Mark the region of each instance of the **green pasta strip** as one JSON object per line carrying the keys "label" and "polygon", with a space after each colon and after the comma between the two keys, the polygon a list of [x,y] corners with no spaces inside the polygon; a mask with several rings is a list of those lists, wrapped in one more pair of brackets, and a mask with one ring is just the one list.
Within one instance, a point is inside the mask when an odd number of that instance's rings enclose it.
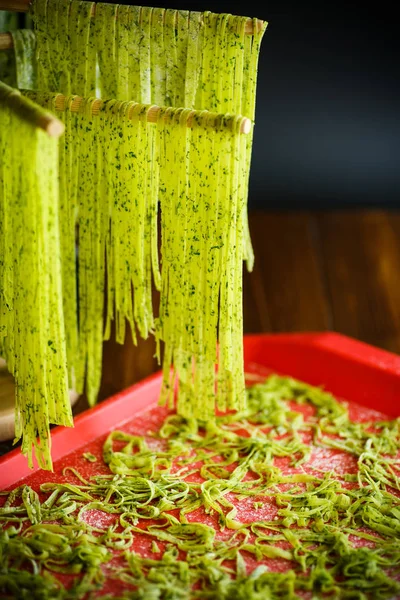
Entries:
{"label": "green pasta strip", "polygon": [[[120,100],[131,100],[132,98],[123,97],[119,98],[117,92],[121,85],[118,80],[119,68],[117,61],[118,55],[117,50],[120,46],[116,44],[116,33],[120,31],[124,35],[123,28],[117,29],[117,5],[112,4],[96,3],[96,13],[95,24],[93,29],[94,35],[94,45],[97,51],[100,77],[99,86],[101,97],[106,99],[117,98]],[[75,94],[86,95],[83,91],[81,86],[70,90]],[[125,40],[125,35],[121,45],[123,49]]]}
{"label": "green pasta strip", "polygon": [[58,165],[57,139],[51,138],[18,115],[8,105],[0,89],[0,321],[0,355],[5,358],[9,371],[14,375],[16,384],[15,440],[22,439],[22,450],[32,467],[34,454],[41,468],[51,469],[50,442],[50,423],[72,426],[72,416],[69,398],[62,293],[57,169]]}
{"label": "green pasta strip", "polygon": [[[60,154],[60,228],[69,379],[79,393],[86,387],[90,404],[96,402],[101,378],[102,344],[114,328],[117,341],[123,343],[128,322],[134,339],[155,333],[164,376],[160,401],[172,403],[177,384],[177,410],[180,415],[214,417],[216,405],[221,410],[243,410],[245,402],[243,364],[242,261],[246,259],[250,270],[254,261],[247,221],[247,198],[253,133],[241,137],[238,128],[241,113],[254,121],[258,56],[266,23],[251,35],[245,34],[246,16],[96,3],[94,19],[91,15],[95,3],[76,0],[34,0],[31,7],[37,44],[39,103],[54,106],[46,91],[82,95],[85,99],[77,116],[65,111],[66,135]],[[191,129],[185,125],[192,109],[220,112],[220,122],[207,124],[207,115],[197,117]],[[161,111],[157,128],[146,124],[146,113],[153,104],[178,107]],[[99,117],[91,117],[91,98],[94,93],[106,99]],[[152,286],[160,290],[160,306],[156,320],[153,313]],[[159,264],[157,231],[160,210],[161,218],[161,259]],[[75,228],[77,232],[78,261],[75,265]],[[71,292],[78,278],[77,296]]]}
{"label": "green pasta strip", "polygon": [[[36,39],[36,57],[38,65],[37,84],[37,89],[68,94],[77,93],[84,95],[93,95],[96,90],[96,65],[98,49],[94,43],[95,27],[93,20],[90,16],[94,3],[80,0],[55,0],[51,2],[44,0],[37,0],[30,7]],[[100,8],[98,21],[102,24],[102,16]]]}
{"label": "green pasta strip", "polygon": [[[241,409],[245,400],[242,356],[241,273],[242,202],[238,166],[245,138],[238,131],[239,117],[219,115],[219,122],[207,123],[208,113],[195,113],[193,126],[189,128],[186,122],[192,110],[168,109],[160,112],[158,127],[146,122],[148,106],[111,101],[104,103],[99,117],[91,115],[92,99],[81,103],[80,114],[62,114],[66,125],[65,144],[61,153],[60,172],[65,180],[72,179],[62,196],[61,205],[64,237],[63,252],[65,282],[73,283],[75,258],[69,247],[73,242],[73,230],[77,225],[79,249],[78,264],[79,296],[78,305],[67,293],[63,309],[72,325],[67,339],[71,380],[80,392],[86,372],[88,398],[94,404],[100,384],[102,341],[110,335],[112,323],[115,319],[117,342],[125,340],[125,322],[129,323],[134,336],[137,329],[143,338],[155,330],[158,342],[164,342],[164,385],[160,400],[172,402],[175,376],[179,386],[177,411],[186,416],[214,416],[216,392],[220,409]],[[159,318],[153,322],[152,284],[161,289]],[[161,274],[159,269],[157,233],[159,200],[161,209]],[[38,103],[48,106],[48,94],[26,93]],[[105,279],[107,283],[106,322],[103,326]],[[203,398],[204,402],[196,408],[195,396]],[[85,165],[75,174],[72,165]],[[218,376],[214,370],[218,362]]]}
{"label": "green pasta strip", "polygon": [[[201,127],[201,117],[191,130],[184,126],[188,111],[178,111],[175,119],[172,111],[167,111],[168,129],[164,121],[159,121],[159,131],[166,141],[164,157],[160,161],[161,216],[162,226],[162,282],[159,319],[157,325],[157,338],[165,342],[164,369],[164,387],[161,400],[172,399],[176,373],[179,386],[177,411],[186,416],[214,416],[216,387],[215,363],[219,364],[219,399],[224,408],[242,408],[244,399],[244,381],[240,351],[242,342],[241,313],[237,309],[241,302],[241,255],[236,250],[237,227],[242,223],[236,217],[238,210],[238,190],[236,168],[240,143],[235,118],[231,118],[231,129],[214,127]],[[214,182],[228,163],[228,174],[216,194]],[[239,359],[235,364],[232,359],[235,344],[238,350]],[[201,406],[196,407],[195,396],[203,398]],[[238,322],[238,327],[231,327],[234,320]],[[217,341],[220,355],[217,360]],[[170,374],[171,365],[175,370]]]}
{"label": "green pasta strip", "polygon": [[[84,69],[89,80],[96,72],[96,51],[99,59],[100,75],[98,90],[101,97],[174,106],[179,106],[245,115],[254,121],[258,62],[260,47],[266,26],[258,28],[255,18],[253,35],[245,35],[246,17],[208,12],[181,11],[135,6],[120,6],[97,3],[95,23],[90,26],[88,15],[93,3],[64,0],[47,4],[46,0],[34,0],[33,13],[38,41],[43,76],[39,78],[39,89],[50,89],[67,94],[90,95],[94,83],[79,76],[80,70]],[[58,30],[50,6],[60,12],[71,6],[67,28],[71,31],[71,40],[62,46],[57,40],[65,36],[66,24]],[[254,260],[247,220],[247,211],[244,207],[243,256],[252,271]],[[247,138],[247,157],[242,160],[243,180],[246,184],[243,189],[243,197],[247,199],[252,143],[252,133]],[[61,77],[58,87],[49,87],[48,74],[55,71],[56,64]],[[79,35],[81,40],[80,49],[89,50],[81,56],[77,45],[74,51],[74,38]],[[57,46],[64,49],[61,57]],[[77,75],[69,82],[70,73]],[[70,53],[65,52],[70,43]]]}
{"label": "green pasta strip", "polygon": [[18,29],[15,31],[11,32],[13,42],[16,66],[16,86],[20,89],[35,89],[36,85],[36,62],[35,53],[36,39],[33,31],[28,29]]}

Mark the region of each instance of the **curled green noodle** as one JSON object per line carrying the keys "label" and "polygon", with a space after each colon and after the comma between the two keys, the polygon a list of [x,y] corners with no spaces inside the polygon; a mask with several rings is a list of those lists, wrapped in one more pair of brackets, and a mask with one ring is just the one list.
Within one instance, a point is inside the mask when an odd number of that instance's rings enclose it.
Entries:
{"label": "curled green noodle", "polygon": [[[231,415],[218,417],[216,422],[187,419],[174,413],[165,418],[159,430],[143,437],[122,431],[112,431],[103,444],[103,457],[109,471],[85,479],[74,467],[63,470],[70,483],[44,482],[36,491],[25,484],[8,493],[0,509],[2,571],[0,575],[0,591],[22,595],[27,590],[36,598],[83,599],[88,592],[101,593],[105,579],[122,581],[128,590],[115,598],[136,598],[229,600],[233,598],[298,600],[308,593],[314,597],[369,600],[394,598],[399,594],[400,552],[397,540],[399,536],[400,498],[393,492],[399,481],[399,461],[400,439],[397,420],[355,423],[349,419],[346,406],[324,391],[290,378],[272,376],[247,390],[248,406],[235,421]],[[302,453],[299,436],[309,436],[321,422],[331,435],[318,437],[318,444],[308,448],[310,452],[331,447],[327,440],[339,439],[347,445],[356,427],[362,444],[343,451],[368,465],[368,480],[347,482],[347,472],[334,473],[328,460],[323,469],[314,470],[311,464],[300,462]],[[254,512],[251,519],[241,513],[241,505],[246,499],[253,500]],[[71,575],[72,581],[68,590],[53,576],[59,573]],[[266,503],[273,504],[277,514],[269,520],[262,512]],[[299,421],[292,417],[306,405],[312,415]],[[391,465],[393,481],[386,483],[382,465]],[[278,460],[295,456],[290,467],[280,469]],[[367,464],[362,457],[366,448],[374,447]],[[275,424],[268,424],[266,416],[271,415]],[[92,521],[93,511],[101,517]]]}

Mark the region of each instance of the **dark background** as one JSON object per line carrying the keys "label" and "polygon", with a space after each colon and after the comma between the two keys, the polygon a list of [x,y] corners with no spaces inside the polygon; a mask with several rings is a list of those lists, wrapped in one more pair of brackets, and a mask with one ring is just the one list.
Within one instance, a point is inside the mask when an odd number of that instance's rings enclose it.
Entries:
{"label": "dark background", "polygon": [[249,208],[304,208],[362,206],[396,207],[400,202],[400,116],[399,27],[390,3],[371,4],[350,2],[342,5],[326,1],[316,2],[275,1],[267,2],[180,1],[158,2],[152,1],[137,4],[170,8],[231,13],[267,20],[269,24],[261,45],[257,94],[256,124],[250,184]]}

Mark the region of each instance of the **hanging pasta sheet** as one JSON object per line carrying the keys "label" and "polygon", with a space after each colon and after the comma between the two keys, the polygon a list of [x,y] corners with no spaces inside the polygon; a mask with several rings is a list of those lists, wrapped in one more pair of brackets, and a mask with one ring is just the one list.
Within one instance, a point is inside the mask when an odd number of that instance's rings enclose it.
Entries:
{"label": "hanging pasta sheet", "polygon": [[[253,36],[246,33],[247,17],[96,3],[93,17],[94,3],[63,0],[49,3],[45,0],[34,0],[33,9],[38,51],[42,66],[38,83],[40,88],[84,95],[94,88],[102,97],[179,106],[241,114],[254,118],[254,112],[258,57],[265,24],[260,27],[256,19],[253,23]],[[224,169],[229,172],[230,182],[237,181],[236,200],[229,216],[229,234],[223,260],[228,277],[225,288],[219,290],[217,314],[204,313],[200,301],[195,306],[195,321],[209,320],[209,329],[218,328],[219,356],[215,347],[199,354],[195,344],[174,333],[174,299],[163,277],[160,306],[160,318],[156,330],[157,340],[165,342],[164,367],[164,396],[171,383],[166,375],[172,365],[179,374],[181,394],[188,381],[193,394],[202,393],[202,384],[193,379],[193,368],[200,374],[206,355],[208,373],[214,372],[207,360],[219,362],[220,390],[228,393],[228,405],[233,407],[243,401],[243,358],[238,332],[242,335],[241,276],[239,261],[246,258],[251,269],[253,258],[247,222],[247,199],[252,140],[252,133],[241,140],[236,163],[225,158]],[[120,333],[117,338],[122,341],[123,321],[126,311],[115,300],[115,258],[120,250],[118,239],[112,229],[106,243],[107,261],[101,272],[107,281],[107,317],[106,338],[110,330],[109,324],[115,318]],[[101,348],[98,334],[95,353],[89,358],[88,349],[93,342],[87,328],[81,327],[79,333],[81,374],[85,356],[93,363],[90,397],[94,402],[100,381],[101,367]],[[156,262],[154,245],[144,243],[135,258],[147,264]],[[185,289],[189,288],[191,273],[182,261],[175,261],[174,270],[180,270],[178,278]],[[217,171],[214,177],[214,195],[210,194],[207,201],[218,207],[222,188]],[[92,293],[88,278],[79,277],[80,293],[84,299]],[[144,320],[139,333],[145,336],[153,329],[151,306],[148,302],[150,316]],[[154,237],[158,199],[153,196],[150,220]],[[148,183],[139,187],[140,203],[147,205]],[[166,203],[161,201],[163,239],[169,235],[163,214]],[[79,243],[85,245],[84,236],[89,234],[89,229],[80,228]],[[141,283],[132,286],[138,307]],[[208,209],[201,207],[199,214],[205,220],[209,218]],[[156,265],[154,269],[156,286],[160,279]],[[162,265],[168,273],[167,260],[162,254]],[[207,257],[203,254],[202,268],[207,270]],[[219,142],[214,139],[212,143],[217,156]],[[69,356],[78,349],[69,344]],[[202,243],[198,252],[206,252],[206,245]],[[132,266],[143,276],[142,266]],[[146,231],[142,228],[139,233],[146,240]],[[193,177],[193,171],[187,168],[187,177]],[[199,293],[211,293],[206,286]],[[206,281],[205,271],[198,281]],[[97,66],[99,78],[93,81]],[[165,253],[167,246],[162,240],[162,248]],[[111,141],[109,155],[113,153]]]}
{"label": "hanging pasta sheet", "polygon": [[31,29],[18,29],[11,32],[13,42],[16,70],[16,87],[20,89],[36,89],[36,73],[37,71],[35,45],[36,47],[36,39],[34,33]]}
{"label": "hanging pasta sheet", "polygon": [[[179,387],[177,411],[187,417],[214,418],[216,393],[220,410],[243,408],[244,388],[242,345],[242,253],[241,240],[243,223],[241,217],[242,201],[239,172],[240,157],[245,141],[239,130],[240,117],[220,115],[218,120],[208,123],[208,114],[200,113],[194,118],[192,129],[185,126],[190,109],[167,110],[168,127],[161,121],[158,126],[161,137],[160,179],[162,238],[162,282],[159,320],[157,326],[157,339],[165,341],[164,370],[164,383],[161,399],[172,401],[176,375]],[[215,367],[218,363],[218,387]]]}
{"label": "hanging pasta sheet", "polygon": [[[37,37],[42,68],[39,79],[39,89],[49,89],[67,94],[89,95],[96,87],[100,97],[170,106],[183,107],[226,113],[242,114],[254,121],[259,56],[261,43],[267,25],[253,18],[252,35],[246,31],[250,18],[243,16],[136,6],[59,0],[49,3],[45,0],[35,0],[33,6]],[[247,137],[247,149],[242,161],[242,176],[246,182],[242,193],[247,200],[253,133]],[[244,227],[243,252],[250,271],[253,266],[254,260],[247,220],[247,207],[243,211]],[[61,74],[51,87],[48,73]],[[96,72],[96,54],[100,73],[97,83],[93,79]],[[95,18],[89,18],[95,12]]]}
{"label": "hanging pasta sheet", "polygon": [[[65,111],[59,115],[66,124],[65,145],[60,153],[60,172],[66,184],[60,203],[65,230],[71,233],[77,225],[79,246],[78,273],[64,273],[63,279],[71,285],[78,276],[79,332],[77,327],[76,306],[64,306],[68,331],[77,333],[68,345],[77,351],[68,362],[75,375],[74,386],[81,387],[86,373],[89,399],[94,403],[99,385],[102,340],[109,335],[112,321],[116,314],[117,341],[124,341],[126,322],[144,338],[155,329],[158,341],[165,341],[163,400],[172,400],[173,378],[169,368],[173,366],[180,384],[179,411],[189,415],[195,395],[208,399],[207,414],[215,413],[216,374],[214,365],[219,362],[219,395],[221,408],[240,406],[244,385],[241,364],[242,341],[241,294],[242,257],[240,243],[242,229],[239,158],[246,142],[240,133],[241,117],[180,109],[159,109],[157,126],[148,122],[149,105],[111,101],[100,103],[93,99],[79,99],[79,112],[72,112],[75,96],[65,99]],[[38,103],[56,110],[58,96],[26,91],[27,95]],[[152,285],[161,288],[159,318],[154,322],[152,302]],[[158,262],[158,224],[157,213],[159,201],[161,205],[161,274]],[[70,234],[70,240],[62,249],[66,253],[73,238]],[[104,274],[107,265],[106,289]]]}
{"label": "hanging pasta sheet", "polygon": [[0,355],[6,360],[8,369],[15,376],[16,390],[15,423],[15,441],[22,439],[22,452],[27,456],[29,465],[33,465],[33,454],[41,468],[51,469],[50,440],[50,424],[73,425],[68,389],[67,367],[63,313],[58,203],[58,142],[30,123],[6,103],[4,90],[0,87]]}
{"label": "hanging pasta sheet", "polygon": [[[158,167],[153,147],[155,127],[146,125],[146,114],[148,107],[134,103],[104,102],[98,115],[94,109],[96,98],[82,99],[77,113],[73,107],[76,96],[66,97],[65,110],[59,115],[67,127],[60,149],[60,212],[63,231],[63,279],[65,289],[74,290],[78,280],[77,299],[73,293],[66,293],[64,299],[64,312],[67,325],[67,346],[69,353],[70,380],[79,392],[83,390],[85,380],[89,402],[93,404],[96,400],[101,378],[102,341],[110,335],[112,321],[116,318],[116,335],[118,343],[123,343],[127,321],[135,337],[137,330],[144,339],[154,330],[152,295],[153,280],[159,287],[157,227],[157,199],[158,191],[156,173]],[[26,95],[43,106],[56,111],[56,94],[26,91]],[[75,262],[75,232],[77,232],[78,258]]]}
{"label": "hanging pasta sheet", "polygon": [[[36,34],[38,41],[38,56],[41,66],[39,73],[38,89],[55,91],[66,94],[91,95],[96,88],[100,97],[177,107],[181,106],[202,110],[239,114],[254,120],[255,112],[258,66],[261,43],[267,23],[252,19],[252,33],[248,34],[249,18],[237,15],[190,11],[67,0],[33,0],[32,7]],[[243,210],[243,255],[251,271],[254,261],[247,219],[247,206]],[[253,133],[247,137],[247,149],[242,161],[242,176],[246,184],[242,190],[247,200]],[[97,56],[99,68],[99,79],[95,81]]]}
{"label": "hanging pasta sheet", "polygon": [[98,51],[95,45],[95,21],[91,16],[95,3],[78,0],[36,0],[30,4],[30,12],[33,22],[36,41],[36,59],[38,67],[37,78],[37,89],[43,91],[49,91],[67,94],[71,93],[91,96],[96,94],[97,58]]}

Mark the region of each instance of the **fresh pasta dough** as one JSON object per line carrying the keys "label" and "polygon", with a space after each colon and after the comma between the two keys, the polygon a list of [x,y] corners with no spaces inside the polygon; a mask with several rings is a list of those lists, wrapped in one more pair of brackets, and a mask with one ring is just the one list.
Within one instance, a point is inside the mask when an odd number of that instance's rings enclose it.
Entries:
{"label": "fresh pasta dough", "polygon": [[[267,25],[253,18],[253,35],[246,34],[247,17],[234,15],[158,8],[65,0],[33,0],[32,8],[38,47],[38,60],[39,64],[38,89],[85,96],[97,94],[101,98],[180,107],[243,115],[254,120],[258,63],[261,42]],[[246,151],[241,161],[242,179],[245,183],[242,192],[246,205],[253,135],[252,131],[247,138]],[[243,258],[247,261],[248,269],[252,270],[254,258],[247,221],[247,206],[243,210]]]}
{"label": "fresh pasta dough", "polygon": [[[64,117],[66,132],[59,153],[59,214],[52,213],[60,237],[58,246],[52,255],[58,268],[58,289],[63,291],[63,306],[57,294],[45,306],[57,301],[61,320],[56,335],[48,335],[49,372],[57,371],[60,390],[62,380],[57,361],[63,356],[64,378],[68,369],[68,384],[80,393],[85,389],[91,405],[96,401],[101,380],[102,344],[109,337],[114,320],[117,341],[123,343],[128,322],[134,338],[155,334],[164,375],[160,401],[174,404],[176,388],[178,414],[213,418],[216,410],[241,409],[245,403],[242,337],[242,259],[252,263],[252,252],[247,226],[247,191],[253,133],[240,135],[241,113],[253,119],[258,54],[265,24],[251,35],[245,34],[246,17],[104,4],[95,4],[73,0],[34,0],[32,6],[36,40],[37,86],[41,92],[24,92],[40,104],[55,109],[59,91],[68,95]],[[65,400],[47,390],[50,410],[43,395],[43,429],[30,430],[27,439],[38,433],[41,465],[49,469],[48,423],[60,421]],[[162,105],[156,127],[147,123],[147,113],[155,102]],[[153,312],[152,286],[160,291],[160,306]],[[97,117],[92,112],[98,96],[106,98]],[[84,96],[78,113],[71,110],[77,94]],[[157,238],[160,220],[161,242]]]}
{"label": "fresh pasta dough", "polygon": [[134,100],[138,102],[239,114],[254,118],[258,61],[261,41],[267,25],[254,18],[252,35],[246,33],[248,17],[208,12],[201,12],[67,0],[33,0],[31,7],[37,43],[37,56],[40,62],[38,88],[64,94],[95,95],[96,88],[100,97],[125,101]]}
{"label": "fresh pasta dough", "polygon": [[15,59],[16,73],[16,87],[20,89],[36,89],[36,52],[35,54],[36,39],[34,33],[31,29],[18,29],[11,32],[13,42]]}
{"label": "fresh pasta dough", "polygon": [[[233,117],[229,135],[215,123],[213,127],[201,127],[199,122],[195,122],[193,130],[184,127],[185,111],[174,117],[172,112],[168,114],[171,127],[161,144],[160,175],[162,237],[162,282],[159,319],[157,323],[157,338],[165,341],[163,398],[171,397],[175,374],[178,380],[178,413],[188,417],[212,418],[215,414],[216,389],[220,409],[242,408],[244,400],[241,305],[242,239],[241,199],[239,175],[239,167],[244,137],[238,133],[238,119]],[[215,364],[218,364],[218,386],[215,385]],[[174,367],[173,376],[169,376],[170,364]]]}
{"label": "fresh pasta dough", "polygon": [[[222,142],[204,134],[197,135],[197,168],[180,151],[191,144],[179,128],[169,138],[165,155],[173,166],[166,180],[175,183],[174,200],[153,196],[151,187],[158,176],[154,159],[150,171],[143,171],[137,202],[150,216],[137,234],[142,241],[140,251],[128,250],[139,278],[133,284],[136,318],[121,305],[130,303],[130,294],[115,286],[115,256],[122,251],[117,226],[113,225],[105,243],[106,267],[101,259],[100,280],[107,278],[107,337],[111,319],[117,320],[117,339],[123,340],[125,317],[139,326],[139,334],[145,337],[153,330],[149,269],[142,266],[153,264],[154,285],[161,288],[160,313],[155,325],[157,340],[165,343],[163,397],[172,387],[169,375],[171,365],[179,379],[180,406],[189,406],[187,399],[207,388],[209,397],[215,396],[215,366],[218,362],[218,397],[221,406],[236,407],[243,399],[242,313],[241,300],[242,282],[241,261],[246,258],[251,269],[253,257],[247,223],[247,198],[252,136],[237,136],[235,153]],[[34,0],[33,9],[39,63],[38,88],[70,94],[90,94],[96,90],[101,97],[217,111],[254,117],[257,64],[261,40],[265,29],[254,22],[253,36],[245,33],[246,17],[145,7],[61,0],[50,4],[45,0]],[[93,281],[79,276],[81,323],[78,346],[69,344],[69,357],[79,352],[88,362],[89,396],[92,403],[95,399],[100,381],[101,348],[100,337],[100,299],[98,305],[96,344],[91,331],[85,327],[85,299],[93,296]],[[83,228],[84,200],[80,191],[79,201],[71,200],[78,209],[80,260],[85,261],[86,236],[92,236],[90,226]],[[157,223],[157,204],[161,204],[163,273],[159,273],[154,242]],[[206,152],[214,156],[216,163],[207,185],[192,186],[194,175],[206,167]],[[146,137],[138,151],[140,158],[150,160],[155,144]],[[114,202],[108,204],[112,214],[118,214],[119,188],[113,185]],[[112,170],[117,150],[110,135],[108,168]],[[236,183],[234,202],[227,195],[227,179]],[[226,231],[225,248],[219,239],[221,222]],[[222,257],[208,264],[218,248]],[[145,308],[146,317],[138,314],[140,301]],[[104,284],[98,283],[98,295],[102,294]],[[208,235],[207,239],[193,239],[198,235]],[[78,370],[83,375],[85,359]],[[121,219],[118,228],[125,229]]]}
{"label": "fresh pasta dough", "polygon": [[[179,380],[178,411],[186,416],[215,415],[216,388],[221,408],[241,408],[244,391],[242,364],[241,284],[238,278],[242,258],[237,239],[241,239],[239,159],[246,138],[239,133],[241,118],[229,115],[213,115],[205,111],[194,113],[189,109],[160,109],[157,126],[146,121],[150,105],[109,101],[103,103],[97,116],[93,116],[94,99],[82,99],[78,112],[72,112],[74,97],[66,99],[64,112],[60,115],[66,126],[64,143],[60,153],[60,171],[62,175],[60,217],[66,235],[62,245],[64,267],[72,263],[72,257],[66,257],[74,240],[73,231],[77,226],[79,243],[78,273],[63,271],[64,286],[72,286],[77,276],[79,283],[78,314],[67,293],[68,305],[64,305],[68,347],[75,350],[69,357],[70,377],[74,376],[74,388],[82,389],[85,372],[89,402],[95,402],[100,381],[101,349],[103,338],[109,335],[111,323],[115,317],[117,341],[124,342],[126,322],[144,338],[155,331],[158,342],[165,342],[164,363],[164,383],[161,400],[172,402],[175,374]],[[41,105],[56,109],[56,96],[35,92],[25,93]],[[153,318],[152,283],[161,291],[158,319]],[[161,209],[161,270],[158,262],[158,204]],[[217,387],[215,368],[219,363]],[[201,404],[194,402],[195,397],[202,397]],[[77,171],[74,165],[85,165]]]}
{"label": "fresh pasta dough", "polygon": [[[245,33],[246,17],[223,14],[168,10],[156,8],[61,0],[50,4],[44,0],[34,0],[33,11],[40,69],[38,75],[39,88],[65,93],[86,95],[96,89],[101,97],[208,110],[246,115],[254,119],[257,61],[265,24],[259,28],[255,19],[253,36]],[[211,152],[224,166],[220,169],[216,166],[208,187],[190,188],[195,167],[187,165],[181,152],[178,170],[171,169],[169,177],[177,186],[173,218],[169,215],[166,202],[160,198],[163,235],[160,316],[156,324],[157,340],[165,342],[164,366],[166,390],[171,384],[166,374],[172,365],[178,374],[180,394],[185,395],[186,383],[193,380],[193,368],[200,379],[194,378],[194,390],[202,390],[201,373],[208,372],[209,390],[214,376],[214,363],[219,362],[220,399],[228,393],[228,405],[233,406],[243,397],[243,371],[234,375],[242,361],[241,260],[246,259],[251,269],[253,257],[247,223],[247,200],[252,134],[238,139],[237,164],[232,161],[233,154],[218,141],[198,135],[198,163],[201,170],[205,152]],[[207,229],[212,210],[218,223],[223,219],[228,235],[221,263],[210,268],[206,257],[210,247],[214,253],[220,242],[211,237],[205,243],[186,239],[192,225],[199,231]],[[115,246],[111,240],[107,256],[110,267],[106,269],[108,284],[108,323],[115,315],[121,339],[124,331],[123,321],[126,314],[113,300],[115,271],[113,264]],[[178,304],[185,310],[190,305],[192,319],[187,315],[186,331],[175,330],[180,318],[175,296],[188,289],[196,276],[196,300],[187,295]],[[144,241],[138,259],[150,264],[155,261],[156,249],[147,243],[146,231],[139,232]],[[227,177],[237,182],[237,205],[229,208],[225,184]],[[135,283],[133,292],[138,296],[135,306],[139,305],[141,290],[147,289],[145,302],[150,316],[149,282]],[[202,329],[203,321],[205,327],[218,333],[218,359],[212,336],[208,344]],[[99,380],[100,343],[98,334],[95,353],[90,357]],[[174,161],[180,150],[177,140],[182,134],[177,128],[166,156],[175,148]],[[226,279],[221,288],[213,283],[207,273],[208,268]],[[140,334],[146,336],[153,326],[152,317],[148,316],[139,328]],[[91,343],[81,327],[80,338],[81,352],[86,353]],[[150,224],[154,235],[158,198],[152,201]],[[196,275],[186,265],[189,245],[192,245],[191,265],[197,260]],[[86,299],[91,293],[79,279],[81,297]],[[174,245],[174,269],[170,269],[167,257],[172,255],[169,243]],[[139,193],[145,204],[149,191],[145,183]],[[84,246],[86,233],[80,225],[79,243]],[[180,217],[183,223],[180,240],[176,239]],[[149,156],[145,140],[139,155]],[[88,394],[94,400],[100,380]],[[157,266],[153,271],[157,288],[160,277]],[[189,224],[184,221],[196,211],[196,218]],[[185,210],[179,198],[179,194],[184,195]],[[179,184],[177,177],[179,171],[183,183]],[[207,306],[199,299],[207,297]]]}
{"label": "fresh pasta dough", "polygon": [[14,375],[16,384],[15,440],[22,438],[22,452],[27,455],[29,466],[33,465],[33,453],[41,468],[51,468],[50,444],[50,423],[73,426],[68,390],[61,275],[58,201],[58,141],[33,125],[12,109],[5,100],[9,90],[0,86],[0,356],[5,358],[9,371]]}

